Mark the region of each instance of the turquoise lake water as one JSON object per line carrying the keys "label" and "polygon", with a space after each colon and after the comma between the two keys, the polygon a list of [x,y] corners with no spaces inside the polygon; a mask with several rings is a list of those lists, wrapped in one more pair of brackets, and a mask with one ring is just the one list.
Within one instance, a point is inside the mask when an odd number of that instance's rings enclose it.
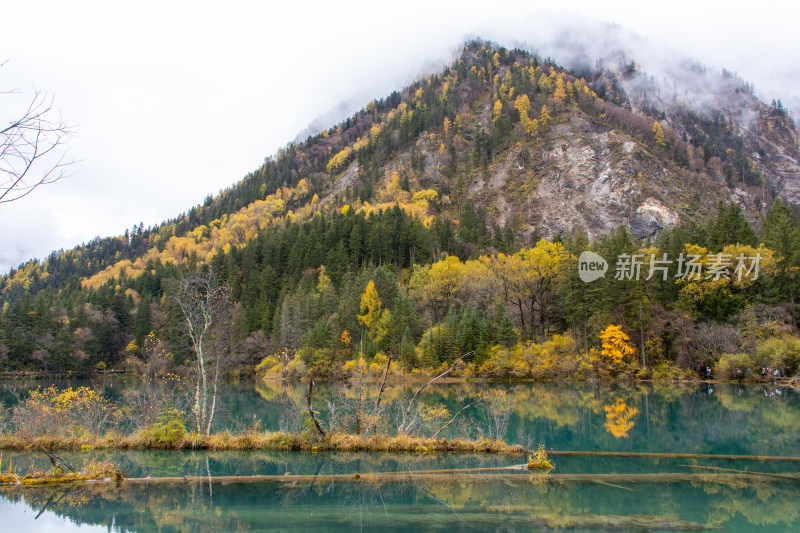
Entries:
{"label": "turquoise lake water", "polygon": [[[220,484],[207,482],[141,486],[96,485],[79,487],[9,488],[0,489],[0,531],[274,531],[700,531],[707,530],[777,532],[800,531],[800,482],[772,475],[732,478],[695,467],[704,466],[779,475],[800,472],[800,463],[750,461],[608,457],[552,457],[555,467],[547,479],[523,472],[455,479],[444,477],[374,483],[326,480],[324,475],[508,466],[526,461],[524,457],[440,454],[252,452],[99,452],[62,454],[79,465],[86,458],[115,460],[129,477],[204,476],[271,474],[308,474],[322,476],[309,483]],[[452,414],[489,388],[501,388],[515,404],[504,431],[507,440],[533,447],[541,443],[549,449],[800,456],[800,393],[781,387],[708,384],[672,385],[510,384],[454,384],[435,385],[421,395],[420,405],[442,404]],[[302,390],[284,390],[279,384],[243,382],[227,387],[217,427],[243,427],[256,419],[268,430],[288,424],[282,394],[300,394]],[[471,407],[451,436],[475,436],[486,428],[485,413]],[[324,420],[329,416],[328,401],[337,404],[337,386],[321,383],[313,399]],[[12,456],[16,471],[44,464],[38,454],[4,452],[4,466]],[[121,398],[125,389],[137,386],[117,380],[96,383],[112,398]],[[412,388],[395,387],[386,393],[386,402],[409,398]],[[13,395],[6,393],[0,398],[8,407],[14,403]],[[574,474],[593,474],[585,478],[569,478]]]}

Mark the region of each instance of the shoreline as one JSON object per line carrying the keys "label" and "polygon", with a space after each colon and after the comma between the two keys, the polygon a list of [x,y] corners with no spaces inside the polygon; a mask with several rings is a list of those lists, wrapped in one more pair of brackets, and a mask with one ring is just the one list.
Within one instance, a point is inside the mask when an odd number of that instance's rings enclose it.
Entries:
{"label": "shoreline", "polygon": [[[455,384],[462,383],[539,383],[600,383],[604,384],[618,383],[689,384],[741,384],[756,385],[761,384],[800,388],[800,381],[797,377],[759,380],[734,380],[694,378],[690,379],[628,379],[622,378],[562,379],[508,378],[504,379],[471,376],[467,377],[446,377],[435,380],[439,383]],[[112,369],[103,371],[54,371],[45,373],[41,371],[0,371],[0,382],[20,380],[71,379],[88,379],[107,376],[125,376],[142,377],[133,371]],[[421,374],[407,374],[389,375],[387,383],[401,382],[411,384],[423,383],[436,374]],[[285,381],[291,384],[307,382],[309,376],[298,378],[285,378],[273,375],[263,376],[253,375],[244,377],[236,377],[234,381],[252,378],[256,382],[262,381],[272,383]],[[328,377],[312,377],[317,382],[346,382],[348,378]],[[364,383],[381,383],[382,378],[372,376],[364,379]]]}
{"label": "shoreline", "polygon": [[475,441],[456,439],[435,439],[423,437],[378,435],[360,436],[338,433],[332,434],[323,439],[308,439],[302,435],[276,432],[253,432],[235,434],[223,433],[208,435],[187,434],[171,442],[155,442],[136,435],[124,436],[110,436],[93,439],[54,438],[42,437],[27,439],[10,436],[0,437],[0,450],[19,451],[39,451],[43,448],[48,450],[59,451],[121,450],[186,451],[206,450],[211,451],[303,451],[315,453],[322,452],[398,452],[421,453],[441,452],[462,453],[480,453],[504,455],[523,455],[530,452],[520,445],[510,445],[502,441],[485,439]]}

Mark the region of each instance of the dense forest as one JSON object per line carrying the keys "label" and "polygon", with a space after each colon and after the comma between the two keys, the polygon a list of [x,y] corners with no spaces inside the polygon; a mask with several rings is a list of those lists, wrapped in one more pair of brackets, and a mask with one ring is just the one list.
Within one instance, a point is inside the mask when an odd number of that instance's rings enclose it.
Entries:
{"label": "dense forest", "polygon": [[[460,374],[499,378],[540,378],[694,372],[739,378],[796,374],[800,358],[795,299],[800,251],[800,209],[780,198],[727,117],[682,110],[673,129],[664,115],[632,112],[623,92],[602,73],[572,73],[521,50],[511,50],[471,41],[452,66],[370,105],[337,126],[284,149],[236,185],[173,220],[151,228],[136,226],[123,236],[101,239],[21,265],[0,280],[0,367],[9,370],[88,370],[145,367],[161,373],[186,363],[190,350],[175,292],[180,279],[207,272],[230,289],[232,314],[230,351],[241,366],[259,365],[259,372],[342,377],[365,362],[367,371],[380,374],[390,357],[402,371],[440,368],[467,354]],[[559,127],[580,122],[630,141],[642,166],[618,170],[635,175],[642,188],[659,189],[653,176],[663,168],[695,188],[663,199],[673,203],[681,222],[652,232],[630,223],[598,236],[577,225],[566,232],[536,225],[536,202],[526,201],[558,146],[554,136]],[[766,108],[765,143],[797,133],[778,103]],[[611,263],[605,276],[588,284],[579,278],[578,257],[590,249]],[[474,185],[510,161],[515,173],[503,186],[505,201]],[[614,263],[621,257],[641,259],[639,280]],[[691,258],[703,274],[683,277],[679,258]],[[610,141],[612,159],[632,149]],[[653,275],[655,260],[670,260],[669,267]],[[737,258],[751,259],[744,277],[737,267]],[[732,187],[750,196],[725,196]]]}

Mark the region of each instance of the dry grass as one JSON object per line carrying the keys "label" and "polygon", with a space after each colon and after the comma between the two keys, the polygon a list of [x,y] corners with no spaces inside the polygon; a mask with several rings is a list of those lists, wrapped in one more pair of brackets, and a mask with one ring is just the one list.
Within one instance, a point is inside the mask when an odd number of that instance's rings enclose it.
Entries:
{"label": "dry grass", "polygon": [[320,452],[324,451],[409,452],[422,453],[433,452],[484,453],[514,455],[523,455],[527,451],[521,446],[507,444],[503,441],[486,439],[474,441],[451,439],[434,439],[402,435],[396,436],[381,435],[361,436],[334,432],[324,439],[309,439],[301,435],[277,432],[261,432],[251,431],[238,434],[224,432],[208,436],[190,433],[171,443],[155,443],[138,435],[125,436],[109,435],[95,439],[44,437],[25,439],[15,436],[0,436],[0,449],[17,450],[33,450],[43,447],[49,450],[82,450],[88,446],[97,449],[164,449],[187,450],[238,451],[248,450],[269,451],[303,451]]}
{"label": "dry grass", "polygon": [[10,464],[6,473],[0,472],[0,486],[5,484],[31,486],[71,483],[79,483],[83,482],[109,479],[121,481],[122,477],[117,466],[109,462],[103,461],[88,461],[76,472],[66,472],[58,466],[46,471],[42,470],[33,471],[21,476],[14,472]]}

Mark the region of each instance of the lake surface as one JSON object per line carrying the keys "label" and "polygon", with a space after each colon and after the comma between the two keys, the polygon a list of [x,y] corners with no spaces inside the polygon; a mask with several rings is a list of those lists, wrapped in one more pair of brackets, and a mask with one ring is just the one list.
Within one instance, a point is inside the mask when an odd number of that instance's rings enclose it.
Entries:
{"label": "lake surface", "polygon": [[[553,457],[556,467],[548,480],[526,473],[482,474],[465,479],[435,478],[371,483],[325,479],[325,475],[507,466],[524,462],[525,458],[450,454],[402,454],[219,452],[97,452],[64,454],[71,462],[107,458],[118,462],[129,477],[253,475],[293,473],[323,476],[310,483],[217,484],[207,482],[141,486],[96,485],[70,488],[0,489],[0,529],[10,531],[90,530],[137,531],[507,531],[550,530],[585,531],[696,531],[714,527],[729,531],[783,532],[800,530],[800,482],[775,476],[756,476],[746,479],[719,478],[716,472],[695,467],[708,466],[773,474],[798,473],[800,462],[778,462],[608,457]],[[437,384],[419,396],[421,405],[443,404],[452,415],[488,389],[499,388],[515,403],[504,430],[507,441],[533,447],[543,443],[548,449],[800,456],[800,393],[776,386],[610,384],[452,384]],[[282,398],[306,392],[299,386],[285,391],[279,383],[241,382],[227,386],[222,395],[226,407],[217,420],[217,429],[243,427],[258,419],[267,430],[292,425]],[[471,406],[449,436],[475,436],[488,430],[483,411]],[[318,383],[313,402],[324,420],[330,415],[329,401],[336,405],[347,401],[334,384]],[[96,381],[109,397],[118,399],[138,384],[116,380]],[[4,452],[4,465],[12,456],[17,472],[41,464],[38,455]],[[385,401],[409,399],[415,388],[396,386],[385,393]],[[573,474],[617,474],[612,477],[569,478]],[[9,407],[16,399],[5,390],[0,398]],[[32,384],[16,383],[18,391]]]}

